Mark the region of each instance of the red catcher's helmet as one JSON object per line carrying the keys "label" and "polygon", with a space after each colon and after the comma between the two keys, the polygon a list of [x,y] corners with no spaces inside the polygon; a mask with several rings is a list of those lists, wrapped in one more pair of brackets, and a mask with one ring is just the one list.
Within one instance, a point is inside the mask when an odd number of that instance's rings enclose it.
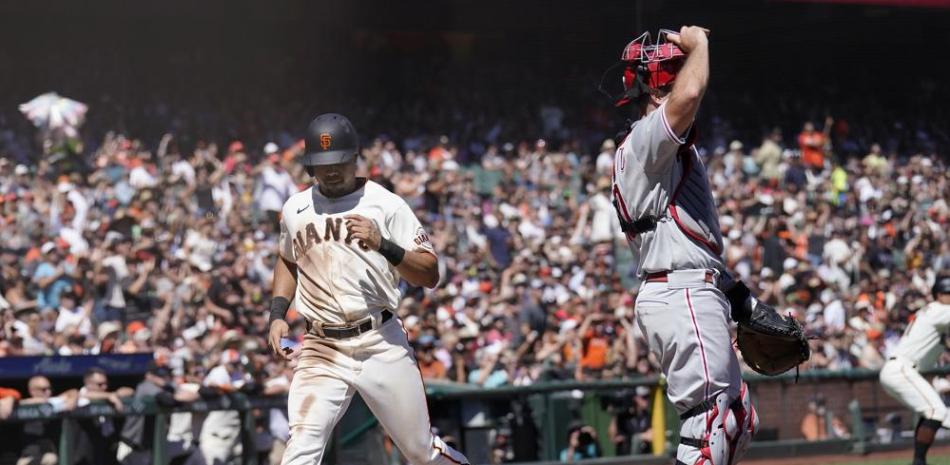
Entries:
{"label": "red catcher's helmet", "polygon": [[618,107],[626,104],[640,97],[645,91],[661,89],[672,84],[683,63],[686,54],[677,46],[667,40],[667,34],[677,34],[674,30],[661,29],[657,36],[657,42],[653,44],[649,32],[645,32],[625,46],[621,56],[621,63],[625,65],[622,80],[625,91],[615,103]]}

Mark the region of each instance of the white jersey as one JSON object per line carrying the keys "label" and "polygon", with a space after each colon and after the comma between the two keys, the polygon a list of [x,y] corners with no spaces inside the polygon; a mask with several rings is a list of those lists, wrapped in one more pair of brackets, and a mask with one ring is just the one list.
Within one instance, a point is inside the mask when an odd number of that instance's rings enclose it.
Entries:
{"label": "white jersey", "polygon": [[615,154],[613,195],[620,215],[629,223],[651,215],[657,218],[656,228],[639,234],[628,234],[628,241],[639,254],[638,272],[641,276],[653,272],[692,269],[717,269],[728,276],[721,257],[722,239],[716,209],[704,166],[693,146],[674,132],[667,121],[664,104],[633,124],[630,131]]}
{"label": "white jersey", "polygon": [[407,250],[419,250],[435,254],[434,249],[424,229],[412,210],[404,200],[376,183],[367,180],[364,185],[352,193],[338,198],[327,198],[315,186],[300,192],[287,199],[282,210],[279,246],[281,256],[297,265],[298,282],[295,297],[295,309],[306,319],[327,324],[340,324],[359,320],[381,309],[396,310],[400,299],[398,285],[400,277],[396,269],[377,251],[369,250],[365,244],[350,237],[347,231],[344,216],[352,214],[361,215],[375,222],[383,238],[388,239]]}
{"label": "white jersey", "polygon": [[933,302],[917,312],[913,321],[908,325],[893,354],[915,364],[918,370],[926,370],[933,367],[944,348],[941,340],[950,328],[950,305],[945,305],[937,302]]}

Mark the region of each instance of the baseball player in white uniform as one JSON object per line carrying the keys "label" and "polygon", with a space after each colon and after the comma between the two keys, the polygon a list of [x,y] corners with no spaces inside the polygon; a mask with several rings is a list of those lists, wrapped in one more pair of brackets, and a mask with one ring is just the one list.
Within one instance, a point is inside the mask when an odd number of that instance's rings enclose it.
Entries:
{"label": "baseball player in white uniform", "polygon": [[318,184],[289,198],[282,208],[279,259],[274,274],[274,295],[271,308],[270,343],[276,355],[286,357],[279,341],[289,333],[284,317],[291,301],[309,324],[289,392],[288,411],[290,434],[282,465],[315,465],[320,464],[333,430],[355,393],[359,393],[410,464],[468,465],[467,459],[432,433],[422,379],[405,331],[393,311],[400,304],[399,278],[418,286],[434,287],[439,281],[436,252],[421,224],[405,201],[372,181],[356,177],[357,133],[348,119],[338,114],[323,114],[309,124],[302,162]]}
{"label": "baseball player in white uniform", "polygon": [[[733,280],[721,260],[722,242],[716,209],[703,164],[692,144],[692,124],[707,85],[709,71],[707,30],[693,26],[676,31],[661,31],[656,44],[651,44],[647,33],[627,45],[622,56],[624,92],[616,102],[617,107],[629,105],[637,119],[616,151],[613,188],[614,203],[629,243],[639,255],[638,271],[642,282],[636,301],[636,318],[667,379],[667,395],[678,411],[682,422],[676,458],[677,465],[730,465],[740,460],[758,424],[731,342],[730,324],[737,312],[748,311],[749,295],[745,286]],[[744,294],[737,296],[729,295],[736,283]]]}
{"label": "baseball player in white uniform", "polygon": [[934,367],[938,358],[945,349],[943,339],[950,328],[950,274],[938,278],[933,287],[932,293],[935,301],[915,313],[914,318],[907,326],[901,339],[880,372],[880,380],[883,388],[893,397],[918,414],[920,418],[915,431],[915,449],[913,465],[926,465],[926,453],[933,442],[936,432],[942,427],[950,427],[950,419],[947,408],[941,397],[930,383],[920,374],[920,370],[927,370]]}

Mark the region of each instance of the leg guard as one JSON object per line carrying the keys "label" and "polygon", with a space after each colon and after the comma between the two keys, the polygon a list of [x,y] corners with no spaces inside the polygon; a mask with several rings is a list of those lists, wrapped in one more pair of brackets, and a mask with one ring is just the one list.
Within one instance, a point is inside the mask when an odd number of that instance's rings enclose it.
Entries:
{"label": "leg guard", "polygon": [[677,464],[690,465],[734,465],[742,458],[758,426],[758,417],[752,405],[745,382],[740,389],[740,394],[737,399],[731,400],[725,390],[681,415],[682,424],[680,445],[677,451]]}
{"label": "leg guard", "polygon": [[736,422],[736,435],[730,438],[732,445],[732,458],[729,464],[736,464],[741,460],[747,450],[748,446],[758,429],[759,423],[759,418],[752,404],[747,385],[744,381],[740,389],[740,396],[733,404],[732,414],[731,418]]}

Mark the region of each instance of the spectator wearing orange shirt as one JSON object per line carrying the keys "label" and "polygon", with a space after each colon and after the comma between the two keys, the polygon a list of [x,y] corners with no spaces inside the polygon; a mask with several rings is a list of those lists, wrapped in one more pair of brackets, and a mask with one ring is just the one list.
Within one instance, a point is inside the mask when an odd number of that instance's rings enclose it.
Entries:
{"label": "spectator wearing orange shirt", "polygon": [[607,361],[607,354],[610,348],[610,342],[606,334],[608,325],[612,325],[612,321],[608,321],[608,315],[597,313],[592,313],[587,316],[579,329],[578,334],[582,341],[581,357],[576,376],[579,381],[594,375],[605,368]]}
{"label": "spectator wearing orange shirt", "polygon": [[18,390],[0,387],[0,420],[6,419],[11,415],[16,404],[22,398]]}
{"label": "spectator wearing orange shirt", "polygon": [[802,161],[806,167],[816,172],[820,172],[824,169],[825,155],[825,147],[828,140],[828,135],[833,121],[829,116],[826,120],[823,132],[818,132],[813,123],[809,121],[804,124],[803,130],[798,137],[798,141],[802,155]]}
{"label": "spectator wearing orange shirt", "polygon": [[808,411],[802,419],[801,424],[801,432],[804,438],[809,441],[813,441],[824,440],[828,438],[828,427],[827,423],[826,410],[823,399],[817,398],[809,401],[808,406]]}
{"label": "spectator wearing orange shirt", "polygon": [[420,338],[416,347],[415,352],[421,374],[424,380],[429,380],[434,379],[443,380],[447,378],[447,369],[444,363],[435,357],[434,353],[433,336],[427,335]]}

